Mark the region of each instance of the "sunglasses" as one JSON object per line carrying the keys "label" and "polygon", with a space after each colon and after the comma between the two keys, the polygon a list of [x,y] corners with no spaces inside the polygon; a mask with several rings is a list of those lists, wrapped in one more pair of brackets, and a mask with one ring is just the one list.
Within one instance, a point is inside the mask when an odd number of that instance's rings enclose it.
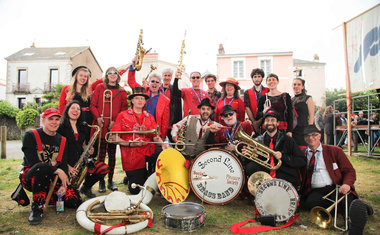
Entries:
{"label": "sunglasses", "polygon": [[304,135],[305,138],[314,137],[318,136],[320,134],[316,133],[314,133],[310,134]]}
{"label": "sunglasses", "polygon": [[234,114],[234,112],[228,112],[230,113],[222,114],[220,115],[223,117],[233,116]]}
{"label": "sunglasses", "polygon": [[200,79],[200,76],[192,76],[194,77],[190,77],[193,79]]}
{"label": "sunglasses", "polygon": [[112,72],[107,72],[107,75],[113,75],[111,74],[117,75],[119,73],[116,71]]}
{"label": "sunglasses", "polygon": [[161,82],[157,80],[152,80],[149,82],[153,83],[157,83],[157,84]]}

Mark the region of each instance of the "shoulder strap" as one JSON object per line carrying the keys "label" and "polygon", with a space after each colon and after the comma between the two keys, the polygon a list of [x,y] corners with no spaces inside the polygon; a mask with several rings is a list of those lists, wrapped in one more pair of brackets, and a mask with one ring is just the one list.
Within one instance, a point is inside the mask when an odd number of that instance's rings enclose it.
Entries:
{"label": "shoulder strap", "polygon": [[61,140],[59,152],[57,158],[57,162],[61,162],[64,151],[66,140],[66,139],[63,135]]}
{"label": "shoulder strap", "polygon": [[43,152],[43,148],[40,136],[37,130],[38,129],[33,129],[32,131],[35,137],[36,142],[37,146],[37,154],[40,161],[43,161],[42,156]]}

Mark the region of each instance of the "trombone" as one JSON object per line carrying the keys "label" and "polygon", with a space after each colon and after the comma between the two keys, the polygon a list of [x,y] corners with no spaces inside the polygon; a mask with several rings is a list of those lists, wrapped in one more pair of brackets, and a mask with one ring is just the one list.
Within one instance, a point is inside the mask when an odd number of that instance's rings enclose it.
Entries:
{"label": "trombone", "polygon": [[[344,195],[338,200],[339,188],[340,186],[337,185],[336,188],[322,198],[324,200],[328,200],[334,203],[329,207],[325,209],[325,208],[318,206],[315,207],[311,209],[310,216],[312,222],[322,228],[327,228],[331,226],[332,219],[331,210],[335,208],[344,198],[345,200],[345,228],[338,227],[337,224],[337,209],[335,209],[334,220],[334,227],[342,231],[347,231],[348,227],[348,199],[347,195],[352,192],[350,191]],[[335,190],[336,193],[335,200],[328,198]]]}
{"label": "trombone", "polygon": [[[102,118],[103,122],[104,120],[105,119],[109,119],[109,124],[111,123],[112,119],[112,101],[113,97],[112,96],[112,91],[109,89],[105,89],[103,93],[103,99],[102,112],[100,117]],[[97,157],[99,157],[100,151],[101,140],[102,134],[102,128],[100,128],[100,130],[98,138],[98,142]],[[109,103],[110,109],[109,113],[109,117],[104,117],[105,107],[105,103]]]}
{"label": "trombone", "polygon": [[[135,139],[135,134],[155,134],[158,138],[159,136],[159,127],[158,124],[156,129],[147,130],[135,131],[123,131],[111,132],[107,132],[105,136],[105,140],[109,143],[113,143],[116,144],[122,142],[143,142],[141,141],[124,141],[126,140],[118,141],[114,140],[112,137],[113,134],[119,135],[124,134],[131,134],[133,135],[133,139]],[[145,143],[147,143],[146,141]]]}

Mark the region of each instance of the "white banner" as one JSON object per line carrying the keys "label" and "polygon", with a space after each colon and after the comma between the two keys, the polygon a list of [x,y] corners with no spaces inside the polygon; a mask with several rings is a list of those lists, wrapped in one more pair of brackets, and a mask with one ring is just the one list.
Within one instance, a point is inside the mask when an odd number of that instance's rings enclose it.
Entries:
{"label": "white banner", "polygon": [[347,52],[347,56],[351,88],[351,92],[354,92],[372,89],[380,88],[380,3],[378,5],[359,16],[353,19],[346,24]]}

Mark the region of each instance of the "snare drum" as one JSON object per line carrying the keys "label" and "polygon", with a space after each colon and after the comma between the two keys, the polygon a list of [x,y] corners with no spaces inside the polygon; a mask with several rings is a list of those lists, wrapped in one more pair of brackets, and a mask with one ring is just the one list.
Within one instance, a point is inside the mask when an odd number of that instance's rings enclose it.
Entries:
{"label": "snare drum", "polygon": [[167,229],[179,232],[193,232],[203,226],[206,214],[206,212],[203,206],[199,204],[190,202],[185,202],[181,203],[175,204],[170,204],[166,206],[162,209],[163,223],[164,227]]}
{"label": "snare drum", "polygon": [[219,205],[228,203],[238,196],[244,185],[244,173],[243,168],[239,160],[234,155],[227,151],[222,149],[214,149],[202,152],[194,161],[190,169],[189,175],[190,181],[190,186],[198,198],[206,202],[206,203]]}
{"label": "snare drum", "polygon": [[292,184],[282,179],[275,179],[268,180],[259,185],[256,193],[255,200],[255,204],[257,209],[262,216],[270,215],[275,216],[275,222],[281,222],[288,221],[294,214],[297,208],[299,200],[298,194]]}

